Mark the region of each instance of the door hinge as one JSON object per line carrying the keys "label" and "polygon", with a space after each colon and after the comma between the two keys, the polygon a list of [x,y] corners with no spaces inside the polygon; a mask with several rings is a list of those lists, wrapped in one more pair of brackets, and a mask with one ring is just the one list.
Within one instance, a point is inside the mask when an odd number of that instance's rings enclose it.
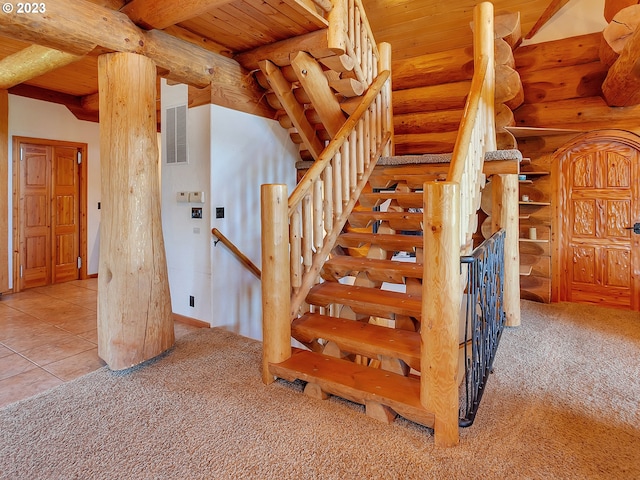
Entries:
{"label": "door hinge", "polygon": [[79,270],[82,266],[82,259],[79,255],[79,257],[77,257],[77,267]]}
{"label": "door hinge", "polygon": [[20,278],[23,278],[23,267],[24,266],[20,265],[20,269],[19,274]]}
{"label": "door hinge", "polygon": [[82,153],[81,151],[77,151],[77,164],[81,164],[82,162]]}
{"label": "door hinge", "polygon": [[24,151],[22,147],[20,149],[20,161],[23,161]]}

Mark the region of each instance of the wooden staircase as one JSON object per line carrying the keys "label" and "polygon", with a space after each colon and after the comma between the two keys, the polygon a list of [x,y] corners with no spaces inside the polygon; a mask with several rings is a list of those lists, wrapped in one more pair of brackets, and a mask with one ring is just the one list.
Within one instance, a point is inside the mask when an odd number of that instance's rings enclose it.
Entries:
{"label": "wooden staircase", "polygon": [[[358,69],[369,72],[364,95],[348,101],[348,117],[336,121],[337,115],[323,108],[321,96],[313,98],[313,83],[302,87],[306,95],[292,95],[292,85],[285,82],[286,68],[278,70],[265,63],[259,64],[287,118],[302,146],[303,158],[313,158],[306,173],[290,196],[283,184],[262,186],[263,264],[263,380],[269,384],[277,378],[306,381],[305,393],[322,400],[333,394],[364,405],[367,415],[388,422],[398,415],[434,429],[437,445],[455,445],[458,441],[458,390],[460,371],[464,371],[464,328],[460,323],[464,285],[461,280],[460,255],[471,251],[481,187],[487,172],[517,180],[517,160],[483,165],[487,150],[496,149],[493,125],[492,14],[490,3],[477,7],[475,31],[485,53],[477,58],[478,79],[474,82],[460,136],[461,143],[447,161],[414,162],[410,165],[377,166],[380,158],[393,152],[389,73],[390,61],[376,55],[360,59]],[[497,188],[496,202],[517,204],[517,190]],[[506,224],[508,215],[495,221],[496,229]],[[291,348],[291,337],[307,348]],[[364,25],[362,38],[373,37]]]}

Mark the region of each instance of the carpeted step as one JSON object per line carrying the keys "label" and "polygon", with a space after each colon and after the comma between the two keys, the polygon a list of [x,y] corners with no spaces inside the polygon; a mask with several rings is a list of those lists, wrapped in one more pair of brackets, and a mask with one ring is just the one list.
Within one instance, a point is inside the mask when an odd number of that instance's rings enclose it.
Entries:
{"label": "carpeted step", "polygon": [[319,339],[335,342],[342,351],[362,355],[369,358],[376,358],[381,355],[400,359],[416,371],[420,371],[420,334],[416,332],[390,328],[342,318],[325,316],[315,313],[308,313],[292,321],[292,336],[301,342],[307,344]]}
{"label": "carpeted step", "polygon": [[396,235],[352,232],[341,234],[337,240],[337,245],[346,248],[359,248],[369,244],[377,246],[386,251],[391,252],[403,252],[414,253],[417,248],[423,248],[423,236],[397,234]]}
{"label": "carpeted step", "polygon": [[300,349],[284,362],[269,365],[269,371],[274,375],[289,381],[300,380],[317,384],[324,392],[338,396],[363,405],[370,403],[386,405],[400,415],[414,422],[430,427],[434,425],[434,415],[424,409],[420,403],[420,380],[412,377],[407,377],[383,370],[368,367],[347,361]]}
{"label": "carpeted step", "polygon": [[366,272],[369,279],[374,281],[404,284],[406,278],[417,278],[421,279],[423,275],[423,267],[422,263],[377,259],[362,257],[353,257],[346,255],[336,255],[325,263],[321,271],[321,275],[325,280],[336,281],[345,276],[355,276],[361,272]]}
{"label": "carpeted step", "polygon": [[421,213],[387,211],[383,212],[379,211],[353,211],[349,216],[348,222],[352,227],[361,228],[368,227],[374,223],[379,221],[388,223],[391,228],[398,231],[422,231],[423,214]]}
{"label": "carpeted step", "polygon": [[388,200],[392,200],[399,206],[405,209],[412,208],[423,208],[423,192],[372,192],[370,193],[363,193],[359,198],[360,205],[364,207],[373,208],[378,206]]}
{"label": "carpeted step", "polygon": [[396,314],[409,316],[421,320],[421,296],[360,286],[347,285],[335,282],[324,282],[314,286],[307,295],[306,300],[309,304],[324,307],[334,303],[350,306],[354,312],[387,318],[394,318]]}
{"label": "carpeted step", "polygon": [[[418,164],[428,164],[451,163],[452,153],[442,153],[440,154],[408,155],[381,157],[377,164],[381,166]],[[516,149],[505,149],[486,152],[484,162],[501,161],[515,161],[520,162],[523,158],[522,153]]]}

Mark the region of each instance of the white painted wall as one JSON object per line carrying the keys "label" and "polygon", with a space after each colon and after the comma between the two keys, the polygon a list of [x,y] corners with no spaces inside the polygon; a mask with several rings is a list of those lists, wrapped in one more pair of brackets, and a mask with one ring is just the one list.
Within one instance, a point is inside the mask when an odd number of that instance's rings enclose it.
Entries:
{"label": "white painted wall", "polygon": [[[188,109],[188,151],[189,163],[185,165],[167,165],[163,154],[162,179],[162,204],[164,237],[166,246],[173,312],[207,322],[214,326],[223,326],[237,333],[261,340],[261,283],[219,242],[216,246],[210,232],[215,226],[260,268],[261,263],[260,250],[260,185],[264,183],[286,183],[291,191],[295,185],[295,164],[298,149],[290,140],[286,131],[275,121],[212,105]],[[184,204],[176,202],[176,194],[181,191],[204,191],[203,219],[191,219],[191,209],[197,204]],[[169,86],[162,84],[162,110],[187,102],[187,90],[183,85]],[[216,219],[216,207],[225,207],[225,218]],[[195,307],[189,307],[189,295],[195,296]]]}
{"label": "white painted wall", "polygon": [[[17,136],[79,142],[88,144],[87,162],[88,170],[87,201],[88,213],[87,217],[88,229],[87,233],[88,257],[87,274],[94,274],[98,273],[100,211],[97,207],[100,200],[100,180],[99,127],[97,123],[78,120],[65,106],[13,95],[9,95],[9,137]],[[12,193],[13,187],[12,183],[13,173],[12,163],[13,155],[13,146],[11,141],[9,147],[9,212],[13,212]],[[12,230],[13,232],[12,215],[9,215],[9,252],[13,251]],[[13,267],[11,254],[8,267],[9,271],[10,287],[13,288]]]}
{"label": "white painted wall", "polygon": [[604,6],[605,0],[571,0],[563,7],[529,40],[523,40],[522,45],[547,42],[564,38],[602,31],[608,23],[604,18]]}

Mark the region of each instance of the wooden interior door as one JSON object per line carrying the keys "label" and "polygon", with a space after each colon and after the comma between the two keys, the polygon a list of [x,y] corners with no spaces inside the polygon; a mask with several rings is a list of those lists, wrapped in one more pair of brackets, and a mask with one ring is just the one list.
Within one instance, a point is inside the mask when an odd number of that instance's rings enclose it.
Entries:
{"label": "wooden interior door", "polygon": [[52,252],[52,283],[60,283],[78,279],[79,267],[78,261],[79,255],[79,181],[77,156],[78,152],[76,148],[59,146],[53,148],[52,163],[52,210],[51,214]]}
{"label": "wooden interior door", "polygon": [[633,143],[608,137],[593,136],[568,149],[560,159],[561,186],[559,212],[561,227],[560,254],[560,300],[582,303],[591,303],[606,306],[640,310],[640,234],[634,234],[632,228],[635,223],[640,222],[639,151]]}
{"label": "wooden interior door", "polygon": [[51,144],[19,142],[18,146],[20,158],[19,173],[20,182],[19,203],[17,216],[19,233],[19,258],[18,286],[17,290],[65,282],[79,278],[80,238],[81,234],[80,215],[81,192],[78,160],[78,153],[83,147],[56,142]]}
{"label": "wooden interior door", "polygon": [[21,289],[51,284],[51,237],[50,233],[51,161],[51,148],[45,145],[21,144],[20,181],[20,214],[21,244],[19,245],[21,262],[20,269]]}

